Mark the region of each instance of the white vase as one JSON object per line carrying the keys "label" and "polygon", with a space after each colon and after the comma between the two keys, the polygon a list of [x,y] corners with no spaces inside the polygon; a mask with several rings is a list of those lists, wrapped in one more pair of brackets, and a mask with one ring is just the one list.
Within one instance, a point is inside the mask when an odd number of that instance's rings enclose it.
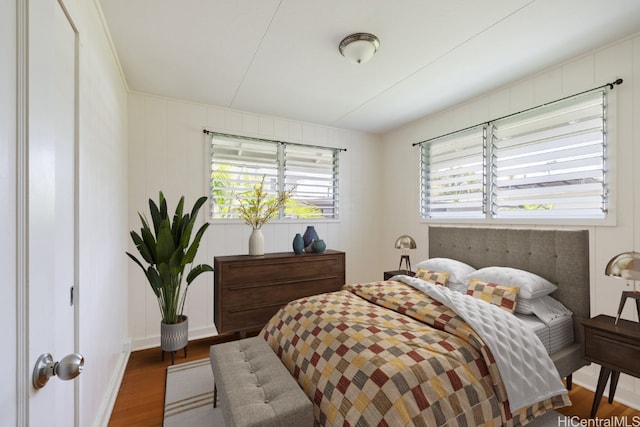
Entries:
{"label": "white vase", "polygon": [[253,229],[249,239],[249,255],[253,256],[257,256],[264,255],[264,237],[260,229]]}

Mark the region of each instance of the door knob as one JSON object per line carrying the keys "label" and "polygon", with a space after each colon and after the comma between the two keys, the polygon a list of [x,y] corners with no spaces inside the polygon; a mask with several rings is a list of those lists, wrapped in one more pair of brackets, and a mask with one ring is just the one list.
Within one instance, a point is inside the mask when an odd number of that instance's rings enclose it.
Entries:
{"label": "door knob", "polygon": [[54,361],[51,354],[47,353],[39,356],[34,369],[32,378],[33,386],[37,389],[44,387],[51,376],[57,376],[62,380],[70,380],[78,376],[82,371],[84,364],[84,359],[82,355],[77,353],[69,354],[59,361]]}

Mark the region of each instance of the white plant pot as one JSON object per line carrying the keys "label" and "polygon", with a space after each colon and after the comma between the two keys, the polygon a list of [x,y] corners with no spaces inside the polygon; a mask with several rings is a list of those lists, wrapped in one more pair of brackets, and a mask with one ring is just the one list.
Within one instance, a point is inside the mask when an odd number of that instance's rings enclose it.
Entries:
{"label": "white plant pot", "polygon": [[249,239],[249,255],[254,256],[259,256],[264,255],[264,237],[260,229],[253,229]]}

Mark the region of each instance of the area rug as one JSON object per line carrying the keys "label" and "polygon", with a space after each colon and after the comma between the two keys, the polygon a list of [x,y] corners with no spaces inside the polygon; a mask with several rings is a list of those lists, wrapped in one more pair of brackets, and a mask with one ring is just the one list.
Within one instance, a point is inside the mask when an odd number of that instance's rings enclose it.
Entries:
{"label": "area rug", "polygon": [[[214,381],[209,359],[205,359],[169,366],[167,370],[165,393],[164,420],[163,427],[225,427],[221,407],[213,409],[213,393]],[[552,411],[534,420],[529,426],[534,427],[556,427],[562,425],[570,425],[562,414]]]}
{"label": "area rug", "polygon": [[163,427],[205,427],[225,427],[221,407],[213,409],[213,395],[214,381],[209,358],[170,366],[167,368]]}

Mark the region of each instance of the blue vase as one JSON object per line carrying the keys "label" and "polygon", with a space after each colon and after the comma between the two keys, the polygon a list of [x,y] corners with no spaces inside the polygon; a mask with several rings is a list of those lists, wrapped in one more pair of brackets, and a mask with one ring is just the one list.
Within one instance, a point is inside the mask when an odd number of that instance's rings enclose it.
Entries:
{"label": "blue vase", "polygon": [[326,247],[324,240],[320,239],[312,242],[311,246],[314,253],[322,253],[325,251]]}
{"label": "blue vase", "polygon": [[318,240],[319,238],[314,226],[308,226],[302,237],[303,237],[303,241],[304,245],[305,248],[309,246],[314,240]]}
{"label": "blue vase", "polygon": [[292,244],[294,253],[299,254],[303,253],[304,249],[304,242],[302,237],[300,233],[297,233],[294,238]]}

